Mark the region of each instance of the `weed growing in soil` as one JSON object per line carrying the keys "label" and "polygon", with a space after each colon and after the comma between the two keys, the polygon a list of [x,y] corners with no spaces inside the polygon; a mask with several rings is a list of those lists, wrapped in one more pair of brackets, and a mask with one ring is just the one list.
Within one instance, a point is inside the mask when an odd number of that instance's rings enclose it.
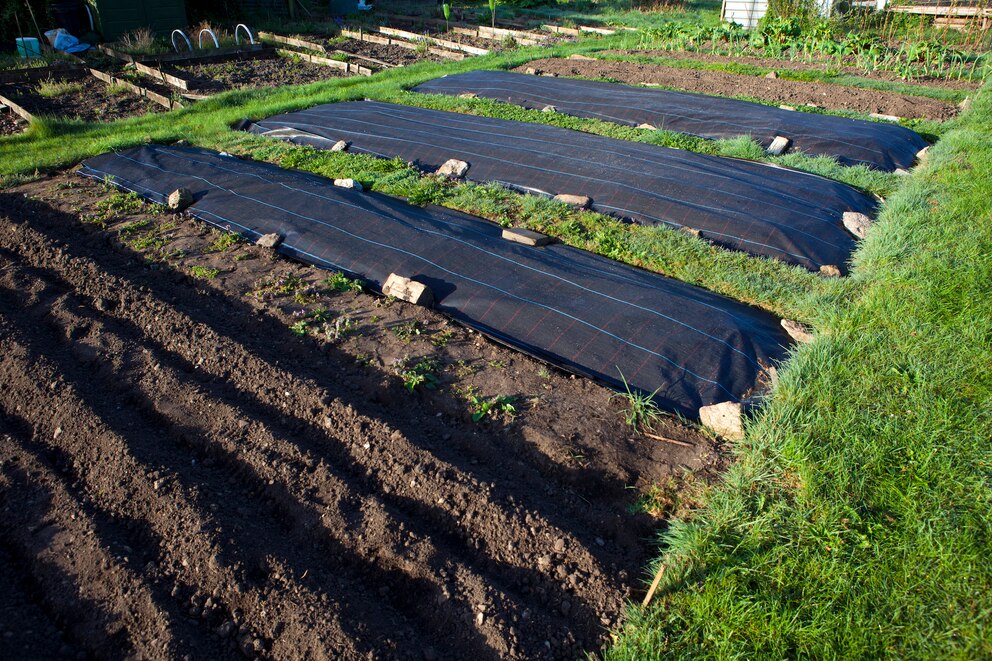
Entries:
{"label": "weed growing in soil", "polygon": [[446,330],[432,336],[430,340],[433,345],[438,348],[445,348],[454,335],[454,331],[450,330]]}
{"label": "weed growing in soil", "polygon": [[503,414],[510,418],[516,417],[517,410],[514,404],[516,398],[512,396],[500,395],[489,397],[478,395],[472,387],[466,393],[466,397],[472,411],[472,420],[478,422],[488,416],[495,416],[499,414]]}
{"label": "weed growing in soil", "polygon": [[392,325],[389,329],[398,339],[406,343],[410,342],[413,338],[421,335],[424,331],[422,324],[416,320],[412,320]]}
{"label": "weed growing in soil", "polygon": [[223,232],[206,248],[206,252],[216,253],[223,252],[244,242],[244,240],[239,234],[231,232]]}
{"label": "weed growing in soil", "polygon": [[435,389],[440,382],[437,374],[440,368],[439,362],[433,358],[423,358],[411,366],[409,357],[404,357],[398,364],[398,373],[401,378],[406,389],[412,393],[418,387],[429,389]]}
{"label": "weed growing in soil", "polygon": [[199,279],[215,279],[220,273],[220,269],[216,268],[207,267],[199,265],[190,266],[190,272],[193,277]]}
{"label": "weed growing in soil", "polygon": [[323,280],[324,285],[337,292],[346,292],[350,291],[356,293],[360,293],[364,290],[360,281],[349,278],[342,273],[338,272],[334,272]]}
{"label": "weed growing in soil", "polygon": [[83,91],[84,87],[83,83],[79,81],[65,81],[49,78],[39,82],[36,86],[36,90],[39,95],[46,98],[55,98],[63,95],[70,94],[79,93]]}
{"label": "weed growing in soil", "polygon": [[627,406],[624,412],[624,418],[627,425],[637,430],[651,429],[660,418],[662,414],[653,398],[661,388],[661,386],[650,394],[632,390],[621,372],[620,374],[626,393],[617,393],[612,396],[626,399]]}

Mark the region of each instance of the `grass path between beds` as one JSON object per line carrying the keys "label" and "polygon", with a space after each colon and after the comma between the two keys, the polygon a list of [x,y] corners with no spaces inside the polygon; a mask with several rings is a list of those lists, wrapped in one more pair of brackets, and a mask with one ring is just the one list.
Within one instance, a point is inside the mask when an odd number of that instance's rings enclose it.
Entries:
{"label": "grass path between beds", "polygon": [[849,295],[834,301],[815,342],[798,350],[782,374],[777,391],[736,449],[737,461],[692,518],[674,523],[661,539],[667,569],[659,591],[646,613],[635,606],[608,659],[718,658],[986,658],[992,655],[992,339],[992,97],[992,84],[987,84],[961,122],[932,149],[932,158],[891,199],[857,255]]}

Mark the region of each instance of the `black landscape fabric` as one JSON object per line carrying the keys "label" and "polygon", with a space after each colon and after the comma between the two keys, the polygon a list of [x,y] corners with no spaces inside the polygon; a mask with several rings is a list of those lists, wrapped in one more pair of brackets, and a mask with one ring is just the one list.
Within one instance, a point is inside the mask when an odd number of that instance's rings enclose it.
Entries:
{"label": "black landscape fabric", "polygon": [[499,226],[471,216],[434,207],[419,208],[390,197],[340,188],[320,177],[192,148],[146,146],[87,159],[81,170],[82,175],[102,179],[161,204],[174,189],[188,187],[196,200],[188,211],[202,220],[253,239],[274,232],[285,237],[279,251],[299,260],[352,275],[379,289],[391,272],[410,277],[431,287],[439,310],[499,340],[565,368],[622,387],[621,372],[634,389],[654,392],[659,405],[695,418],[701,405],[740,400],[752,392],[765,369],[784,358],[788,339],[774,316],[681,282],[619,264],[608,259],[559,244],[536,248],[503,240]]}
{"label": "black landscape fabric", "polygon": [[621,84],[578,79],[537,76],[500,71],[482,70],[442,77],[416,86],[414,92],[455,95],[470,93],[532,109],[554,106],[560,113],[629,125],[648,124],[658,128],[713,139],[750,136],[767,148],[777,135],[792,140],[791,150],[834,157],[844,165],[862,164],[885,172],[910,168],[915,161],[917,153],[928,144],[914,131],[895,124],[865,121],[789,110],[727,98],[637,87]]}
{"label": "black landscape fabric", "polygon": [[594,210],[645,224],[659,224],[696,229],[705,238],[730,248],[793,263],[815,271],[825,264],[844,269],[855,247],[855,239],[842,225],[845,210],[872,215],[877,205],[873,198],[849,186],[821,177],[768,164],[718,157],[609,138],[540,124],[496,119],[371,101],[324,104],[307,110],[272,117],[244,127],[252,132],[328,149],[340,139],[351,143],[348,151],[411,161],[425,171],[433,171],[452,158],[470,163],[468,178],[482,182],[496,182],[520,190],[545,195],[570,194],[591,197]]}

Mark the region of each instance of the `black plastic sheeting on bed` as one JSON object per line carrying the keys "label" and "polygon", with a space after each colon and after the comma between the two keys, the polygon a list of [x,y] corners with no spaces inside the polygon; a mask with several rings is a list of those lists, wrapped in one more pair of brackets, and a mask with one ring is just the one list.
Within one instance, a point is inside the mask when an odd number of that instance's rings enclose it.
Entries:
{"label": "black plastic sheeting on bed", "polygon": [[477,181],[496,182],[539,195],[573,194],[591,197],[596,211],[647,224],[663,224],[700,230],[703,237],[731,248],[786,261],[815,271],[824,265],[834,265],[843,270],[855,246],[855,239],[842,225],[843,212],[854,211],[871,215],[877,206],[873,198],[851,187],[822,177],[761,163],[718,157],[625,141],[539,124],[487,118],[372,101],[360,101],[324,105],[297,112],[275,116],[244,127],[251,132],[327,149],[340,140],[350,141],[349,151],[412,161],[425,171],[434,171],[451,157],[471,164],[467,177]]}
{"label": "black plastic sheeting on bed", "polygon": [[873,122],[789,110],[728,98],[635,87],[621,84],[567,78],[543,77],[501,71],[481,70],[452,75],[429,81],[414,88],[416,92],[454,95],[470,93],[532,109],[542,109],[550,105],[565,114],[630,125],[649,124],[658,128],[714,139],[748,135],[767,148],[777,135],[792,140],[791,149],[814,155],[832,156],[845,165],[863,164],[875,169],[889,171],[912,167],[916,154],[928,144],[912,130],[894,124]]}
{"label": "black plastic sheeting on bed", "polygon": [[558,244],[537,249],[501,239],[501,227],[471,216],[434,207],[418,208],[394,198],[335,187],[324,178],[192,148],[147,146],[87,159],[80,172],[161,203],[178,187],[189,188],[195,200],[189,211],[199,219],[253,238],[272,232],[284,236],[280,251],[299,260],[353,275],[380,289],[390,272],[410,277],[431,287],[439,310],[499,340],[552,363],[621,387],[621,372],[634,389],[656,393],[657,404],[695,418],[701,405],[739,400],[751,393],[765,368],[784,358],[788,339],[774,316],[681,282],[619,264],[608,259]]}

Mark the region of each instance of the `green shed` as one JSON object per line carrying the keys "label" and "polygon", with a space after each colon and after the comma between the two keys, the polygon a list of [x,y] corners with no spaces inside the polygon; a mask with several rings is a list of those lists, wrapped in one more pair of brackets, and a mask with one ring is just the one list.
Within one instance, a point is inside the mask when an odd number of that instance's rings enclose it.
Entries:
{"label": "green shed", "polygon": [[106,40],[113,40],[125,33],[141,28],[149,28],[158,34],[168,36],[175,28],[185,28],[187,24],[184,0],[89,0],[98,29]]}

